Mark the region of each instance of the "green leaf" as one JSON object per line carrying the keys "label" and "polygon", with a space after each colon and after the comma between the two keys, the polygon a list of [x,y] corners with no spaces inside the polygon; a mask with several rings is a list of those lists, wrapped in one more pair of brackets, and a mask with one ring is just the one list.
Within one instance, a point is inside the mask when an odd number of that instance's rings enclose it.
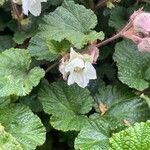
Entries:
{"label": "green leaf", "polygon": [[6,132],[5,132],[4,128],[0,123],[0,150],[23,150],[20,145],[14,137],[10,134]]}
{"label": "green leaf", "polygon": [[31,57],[27,51],[23,49],[14,49],[12,48],[1,53],[0,56],[0,96],[2,97],[12,95],[22,96],[26,95],[31,91],[33,87],[37,86],[40,80],[44,75],[44,70],[38,67],[36,67],[30,70]]}
{"label": "green leaf", "polygon": [[21,146],[23,150],[35,150],[35,149],[37,145],[41,145],[44,143],[46,134],[45,128],[43,126],[40,120],[37,116],[33,114],[29,108],[25,106],[17,104],[13,105],[10,105],[6,107],[0,108],[0,120],[1,124],[5,127],[5,130],[13,136],[18,142]]}
{"label": "green leaf", "polygon": [[96,31],[92,30],[96,25],[97,24],[97,20],[96,16],[91,10],[87,9],[83,6],[78,4],[76,4],[72,1],[65,1],[62,6],[59,7],[53,12],[48,15],[45,16],[43,20],[43,24],[40,25],[40,29],[41,31],[38,35],[44,37],[48,40],[55,40],[60,42],[65,39],[71,42],[75,47],[80,49],[90,41],[94,41],[98,39],[102,40],[104,37],[104,36],[102,32],[97,33]]}
{"label": "green leaf", "polygon": [[47,42],[43,39],[37,36],[34,36],[30,41],[30,43],[28,49],[32,57],[34,57],[38,60],[42,60],[53,61],[57,59],[59,55],[51,53],[49,50]]}
{"label": "green leaf", "polygon": [[0,100],[0,108],[1,108],[9,104],[10,104],[11,100],[11,98],[9,97],[1,97]]}
{"label": "green leaf", "polygon": [[55,6],[59,5],[64,1],[62,0],[48,0],[48,4],[49,2],[50,4]]}
{"label": "green leaf", "polygon": [[50,40],[49,42],[48,40],[48,47],[50,52],[54,54],[63,53],[67,51],[70,46],[70,43],[68,41],[64,40],[60,42],[54,40]]}
{"label": "green leaf", "polygon": [[150,121],[148,121],[144,123],[137,123],[132,127],[127,128],[127,129],[113,135],[110,139],[110,146],[109,150],[149,150],[150,148]]}
{"label": "green leaf", "polygon": [[109,26],[113,27],[117,30],[116,31],[120,30],[126,23],[127,21],[127,9],[123,7],[118,7],[120,6],[116,7],[114,7],[111,11],[110,9],[110,13]]}
{"label": "green leaf", "polygon": [[3,50],[8,49],[15,46],[16,45],[13,41],[11,36],[7,35],[2,35],[4,36],[0,36],[0,51],[5,51]]}
{"label": "green leaf", "polygon": [[32,111],[36,113],[42,111],[42,106],[37,97],[37,93],[35,94],[31,93],[33,94],[27,95],[29,96],[22,97],[20,98],[20,102],[25,105],[29,106]]}
{"label": "green leaf", "polygon": [[150,76],[147,75],[150,74],[150,68],[149,70],[150,64],[150,53],[142,53],[138,51],[137,47],[133,42],[129,41],[123,41],[119,43],[118,42],[115,48],[114,59],[117,62],[118,72],[119,79],[124,83],[128,85],[129,87],[134,88],[140,91],[141,91],[149,87],[149,84],[148,79],[150,82]]}
{"label": "green leaf", "polygon": [[22,32],[19,31],[15,33],[13,39],[17,44],[22,44],[26,39],[31,37],[33,35],[31,34],[30,36],[30,33],[28,33],[21,31]]}
{"label": "green leaf", "polygon": [[94,117],[90,118],[90,123],[86,126],[82,128],[79,134],[75,140],[75,149],[80,150],[108,150],[109,142],[109,138],[111,134],[110,133],[110,129],[109,124],[102,120],[100,120],[99,115],[95,115]]}
{"label": "green leaf", "polygon": [[90,93],[87,89],[83,89],[77,86],[73,85],[74,86],[69,86],[63,82],[57,82],[55,83],[50,84],[52,85],[42,87],[39,92],[38,96],[40,101],[43,105],[44,111],[49,114],[53,114],[52,115],[50,122],[53,127],[59,130],[67,131],[71,130],[75,130],[77,131],[81,129],[88,121],[88,119],[86,115],[92,108],[93,99],[92,98],[90,95]]}
{"label": "green leaf", "polygon": [[107,109],[101,117],[109,122],[111,126],[112,130],[114,130],[125,127],[125,123],[126,121],[130,123],[131,124],[135,124],[133,123],[138,122],[145,121],[150,118],[150,111],[146,102],[142,99],[131,92],[131,89],[128,89],[126,86],[122,85],[113,86],[101,86],[98,90],[97,94],[94,96],[96,103],[95,107],[98,112],[103,113],[100,107],[102,104],[106,106]]}

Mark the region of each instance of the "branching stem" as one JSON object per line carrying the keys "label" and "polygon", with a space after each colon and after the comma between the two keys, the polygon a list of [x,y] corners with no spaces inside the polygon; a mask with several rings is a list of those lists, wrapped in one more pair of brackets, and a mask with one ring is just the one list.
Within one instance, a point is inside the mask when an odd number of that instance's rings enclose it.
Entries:
{"label": "branching stem", "polygon": [[131,28],[133,20],[130,20],[124,28],[116,34],[110,38],[107,39],[101,42],[96,45],[98,47],[100,47],[109,43],[112,41],[117,39],[123,36],[123,33],[129,29],[130,28]]}

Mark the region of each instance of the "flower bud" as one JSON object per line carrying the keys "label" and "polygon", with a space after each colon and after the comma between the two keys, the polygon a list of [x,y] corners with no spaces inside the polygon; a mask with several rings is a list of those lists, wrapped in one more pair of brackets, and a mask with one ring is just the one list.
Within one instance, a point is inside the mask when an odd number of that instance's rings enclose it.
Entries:
{"label": "flower bud", "polygon": [[150,52],[150,38],[143,38],[142,40],[138,45],[138,50],[141,52]]}
{"label": "flower bud", "polygon": [[135,18],[133,21],[133,28],[135,32],[139,34],[143,34],[145,36],[149,36],[150,34],[150,13],[142,12],[144,13],[139,13]]}
{"label": "flower bud", "polygon": [[122,33],[122,36],[133,41],[134,43],[139,44],[142,40],[143,39],[136,35],[135,34],[133,30],[133,28],[130,28],[130,29]]}

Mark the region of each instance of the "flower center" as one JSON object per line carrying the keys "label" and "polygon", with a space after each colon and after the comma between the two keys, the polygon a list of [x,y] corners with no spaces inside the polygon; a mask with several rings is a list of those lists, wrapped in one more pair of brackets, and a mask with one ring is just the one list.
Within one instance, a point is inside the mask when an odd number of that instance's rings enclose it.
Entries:
{"label": "flower center", "polygon": [[74,70],[74,72],[80,72],[85,68],[83,67],[84,68],[76,67],[75,67]]}

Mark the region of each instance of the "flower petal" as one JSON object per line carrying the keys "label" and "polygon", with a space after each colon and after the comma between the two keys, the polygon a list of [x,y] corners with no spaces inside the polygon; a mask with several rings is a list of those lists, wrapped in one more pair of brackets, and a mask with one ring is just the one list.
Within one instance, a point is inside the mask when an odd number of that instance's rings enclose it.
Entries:
{"label": "flower petal", "polygon": [[85,65],[85,69],[87,78],[90,79],[96,79],[97,78],[96,71],[92,64],[90,62],[86,62]]}
{"label": "flower petal", "polygon": [[75,51],[74,50],[71,46],[70,51],[70,57],[69,61],[71,61],[76,58],[81,58],[83,56]]}
{"label": "flower petal", "polygon": [[70,62],[66,65],[65,70],[67,72],[73,71],[75,68],[76,67],[78,67],[82,69],[83,67],[84,69],[84,61],[83,60],[79,58],[76,58]]}
{"label": "flower petal", "polygon": [[141,13],[135,17],[133,24],[134,29],[136,32],[143,33],[145,35],[150,35],[150,13],[146,13],[144,12],[142,13]]}
{"label": "flower petal", "polygon": [[31,0],[30,2],[29,9],[30,13],[34,15],[35,16],[39,16],[41,12],[41,2],[38,0]]}
{"label": "flower petal", "polygon": [[73,72],[71,72],[68,78],[68,85],[70,85],[74,83],[75,81],[74,80],[74,76]]}
{"label": "flower petal", "polygon": [[77,83],[80,87],[84,88],[88,85],[89,81],[89,80],[86,76],[84,69],[83,71],[79,72],[81,73],[78,72],[74,72],[73,74],[75,83]]}
{"label": "flower petal", "polygon": [[138,50],[141,52],[150,52],[150,38],[143,38],[142,40],[138,45]]}
{"label": "flower petal", "polygon": [[22,0],[22,4],[23,12],[25,15],[28,15],[29,7],[30,3],[29,0]]}

